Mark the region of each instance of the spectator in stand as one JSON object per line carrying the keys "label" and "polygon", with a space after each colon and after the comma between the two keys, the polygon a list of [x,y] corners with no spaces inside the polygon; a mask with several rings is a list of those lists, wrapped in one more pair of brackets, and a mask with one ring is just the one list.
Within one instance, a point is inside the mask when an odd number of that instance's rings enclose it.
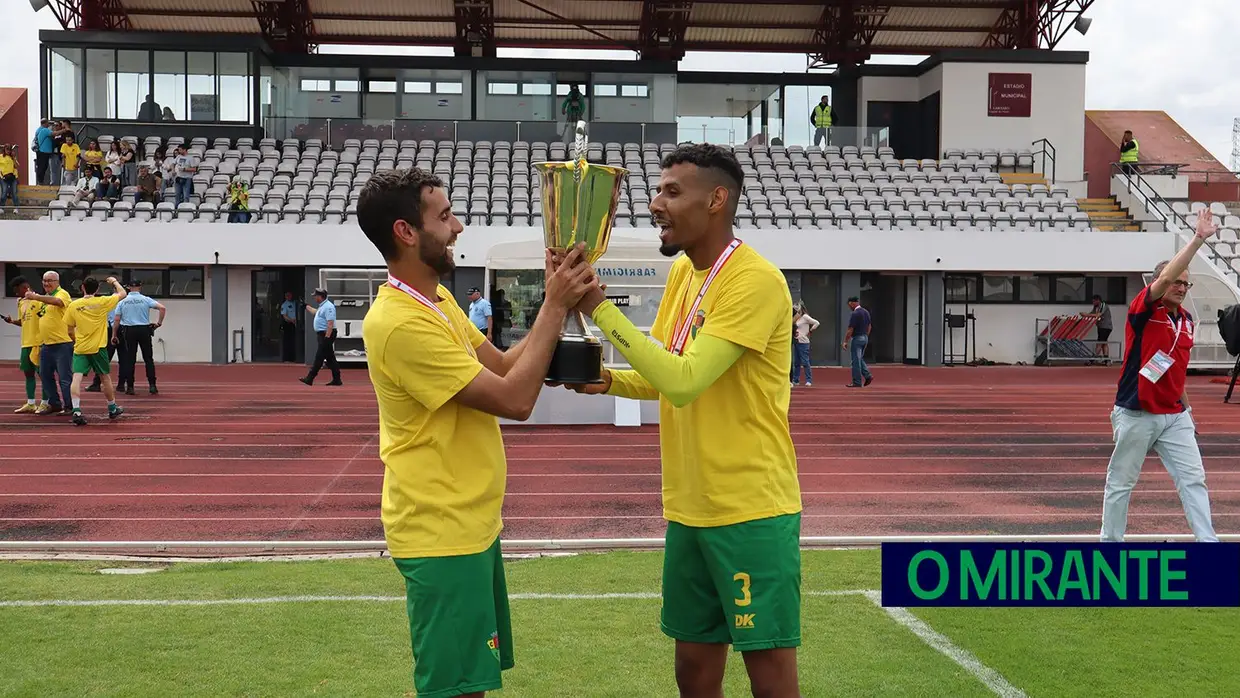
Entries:
{"label": "spectator in stand", "polygon": [[174,114],[170,107],[164,107],[162,113],[162,120],[167,122],[176,121],[175,115]]}
{"label": "spectator in stand", "polygon": [[73,184],[76,180],[68,182],[63,180],[63,173],[65,169],[62,148],[66,142],[66,138],[74,133],[71,122],[66,119],[55,123],[52,131],[53,137],[54,153],[52,163],[53,185],[58,186],[62,184]]}
{"label": "spectator in stand", "polygon": [[1097,343],[1095,349],[1096,355],[1100,357],[1109,365],[1109,349],[1108,340],[1113,328],[1110,306],[1105,303],[1100,294],[1095,294],[1092,299],[1093,303],[1092,310],[1084,316],[1099,318],[1096,326],[1097,332]]}
{"label": "spectator in stand", "polygon": [[193,177],[197,170],[198,164],[198,158],[188,153],[185,145],[181,144],[177,148],[172,168],[175,190],[175,201],[177,206],[183,203],[191,201],[193,196]]}
{"label": "spectator in stand", "polygon": [[1139,145],[1137,141],[1133,136],[1132,132],[1129,130],[1124,132],[1120,148],[1120,159],[1121,167],[1126,174],[1137,174],[1137,165],[1139,161]]}
{"label": "spectator in stand", "polygon": [[94,168],[98,174],[105,165],[105,157],[99,146],[96,139],[89,139],[86,145],[86,149],[81,152],[82,164],[83,171],[88,167]]}
{"label": "spectator in stand", "polygon": [[78,181],[73,201],[75,203],[83,202],[90,203],[96,199],[99,185],[101,181],[93,169],[88,169]]}
{"label": "spectator in stand", "polygon": [[228,223],[250,223],[251,214],[248,203],[249,190],[247,184],[242,175],[233,175],[227,191],[227,196],[229,203],[229,210]]}
{"label": "spectator in stand", "polygon": [[20,206],[17,195],[19,168],[17,159],[19,152],[17,145],[0,145],[0,213],[3,213],[3,207],[10,198],[15,208]]}
{"label": "spectator in stand", "polygon": [[577,85],[572,84],[564,102],[561,110],[565,117],[564,139],[569,143],[575,140],[575,130],[577,122],[583,118],[585,111],[585,100]]}
{"label": "spectator in stand", "polygon": [[147,94],[143,103],[141,104],[137,113],[137,120],[143,122],[156,122],[161,120],[162,112],[160,105],[156,102],[151,94]]}
{"label": "spectator in stand", "polygon": [[76,184],[79,175],[80,157],[81,148],[75,141],[74,135],[71,132],[64,135],[64,141],[60,148],[63,165],[62,183],[71,185]]}
{"label": "spectator in stand", "polygon": [[864,357],[872,325],[872,319],[869,311],[861,306],[858,297],[854,296],[848,299],[848,304],[852,311],[843,344],[843,349],[850,350],[851,339],[851,356],[852,382],[845,387],[856,388],[870,385],[873,378]]}
{"label": "spectator in stand", "polygon": [[803,306],[798,306],[794,311],[794,363],[791,378],[791,384],[795,387],[799,382],[801,368],[804,368],[806,387],[812,386],[812,373],[810,357],[810,334],[819,327],[820,323],[815,319],[808,315]]}
{"label": "spectator in stand", "polygon": [[98,179],[98,183],[95,189],[93,200],[105,200],[111,202],[119,201],[123,187],[121,179],[115,175],[112,168],[104,167],[103,176]]}
{"label": "spectator in stand", "polygon": [[52,164],[54,149],[54,139],[51,127],[52,123],[49,119],[44,118],[35,133],[33,143],[36,154],[35,172],[37,185],[47,185],[51,183],[50,169]]}
{"label": "spectator in stand", "polygon": [[122,157],[121,159],[120,141],[114,140],[111,144],[105,159],[106,161],[106,166],[112,167],[114,172],[120,170]]}
{"label": "spectator in stand", "polygon": [[136,152],[128,141],[121,141],[120,148],[120,168],[114,167],[113,172],[118,175],[123,186],[133,186],[137,177],[137,167]]}
{"label": "spectator in stand", "polygon": [[151,168],[146,162],[140,165],[136,184],[137,190],[135,194],[135,203],[148,202],[154,205],[160,201],[160,187],[161,181],[156,175],[151,172]]}

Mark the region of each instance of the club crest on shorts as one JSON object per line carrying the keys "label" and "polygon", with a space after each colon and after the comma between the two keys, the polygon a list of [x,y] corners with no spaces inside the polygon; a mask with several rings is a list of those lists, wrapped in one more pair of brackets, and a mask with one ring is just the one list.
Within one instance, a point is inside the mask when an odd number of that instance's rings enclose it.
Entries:
{"label": "club crest on shorts", "polygon": [[692,338],[696,339],[698,332],[703,326],[706,320],[706,314],[704,310],[698,310],[694,318],[690,333]]}
{"label": "club crest on shorts", "polygon": [[493,632],[487,642],[487,645],[498,662],[500,659],[499,649],[500,645],[497,631]]}

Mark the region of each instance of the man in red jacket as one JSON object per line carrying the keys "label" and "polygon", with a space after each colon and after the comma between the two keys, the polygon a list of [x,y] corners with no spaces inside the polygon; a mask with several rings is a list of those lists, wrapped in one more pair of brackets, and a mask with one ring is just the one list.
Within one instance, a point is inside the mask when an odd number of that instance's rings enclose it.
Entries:
{"label": "man in red jacket", "polygon": [[1194,318],[1181,306],[1190,287],[1188,267],[1202,244],[1218,230],[1208,210],[1199,214],[1194,237],[1172,260],[1162,262],[1154,269],[1154,281],[1137,295],[1129,306],[1125,331],[1125,354],[1116,399],[1111,415],[1115,447],[1107,470],[1101,540],[1121,542],[1126,528],[1129,499],[1151,447],[1157,452],[1176,485],[1191,530],[1199,542],[1218,542],[1212,523],[1204,470],[1185,386],[1187,369],[1193,344]]}

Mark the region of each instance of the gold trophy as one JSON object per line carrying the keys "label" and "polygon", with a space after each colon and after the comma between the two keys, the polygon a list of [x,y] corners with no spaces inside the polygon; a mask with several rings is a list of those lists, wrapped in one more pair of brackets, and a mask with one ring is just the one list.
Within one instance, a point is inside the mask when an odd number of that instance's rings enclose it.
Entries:
{"label": "gold trophy", "polygon": [[[577,121],[571,161],[534,163],[541,177],[542,205],[545,246],[554,252],[565,253],[581,242],[585,242],[584,259],[593,266],[607,251],[624,179],[629,170],[618,167],[587,163],[586,121]],[[602,383],[602,342],[590,333],[583,314],[572,309],[565,319],[548,371],[547,381],[568,384]]]}

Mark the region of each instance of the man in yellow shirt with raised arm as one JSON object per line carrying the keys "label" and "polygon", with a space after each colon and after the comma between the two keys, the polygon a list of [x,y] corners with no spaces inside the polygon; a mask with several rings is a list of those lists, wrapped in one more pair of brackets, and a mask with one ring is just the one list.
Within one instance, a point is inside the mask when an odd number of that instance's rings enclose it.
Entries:
{"label": "man in yellow shirt with raised arm", "polygon": [[92,372],[101,377],[103,393],[108,402],[107,406],[109,419],[116,419],[125,411],[115,403],[115,387],[110,375],[110,360],[107,350],[108,338],[107,331],[109,314],[128,293],[115,277],[105,279],[115,290],[111,295],[98,297],[99,281],[92,277],[88,277],[82,281],[83,297],[71,302],[65,315],[65,323],[74,341],[71,390],[72,412],[73,423],[78,426],[86,425],[87,421],[80,411],[81,386],[84,376]]}
{"label": "man in yellow shirt with raised arm", "polygon": [[511,625],[499,538],[507,467],[498,417],[525,421],[535,407],[565,315],[597,280],[576,249],[558,270],[547,269],[546,299],[527,338],[505,353],[495,348],[471,322],[439,280],[454,269],[454,244],[462,229],[441,180],[427,171],[411,169],[375,173],[361,192],[358,204],[358,225],[386,260],[389,275],[364,319],[363,336],[370,376],[379,407],[379,455],[385,466],[381,513],[388,550],[405,581],[417,696],[479,696],[502,687],[501,672],[514,666]]}
{"label": "man in yellow shirt with raised arm", "polygon": [[649,205],[666,256],[686,253],[674,263],[650,334],[662,347],[644,336],[598,288],[588,292],[576,308],[590,316],[634,370],[605,372],[602,385],[570,386],[579,392],[659,401],[664,515],[667,520],[661,630],[676,640],[675,673],[681,696],[720,696],[729,643],[743,654],[755,696],[799,697],[796,648],[800,645],[800,524],[802,507],[795,452],[788,424],[792,301],[782,272],[734,236],[732,226],[744,174],[732,152],[711,144],[683,145],[664,158],[658,192]]}

